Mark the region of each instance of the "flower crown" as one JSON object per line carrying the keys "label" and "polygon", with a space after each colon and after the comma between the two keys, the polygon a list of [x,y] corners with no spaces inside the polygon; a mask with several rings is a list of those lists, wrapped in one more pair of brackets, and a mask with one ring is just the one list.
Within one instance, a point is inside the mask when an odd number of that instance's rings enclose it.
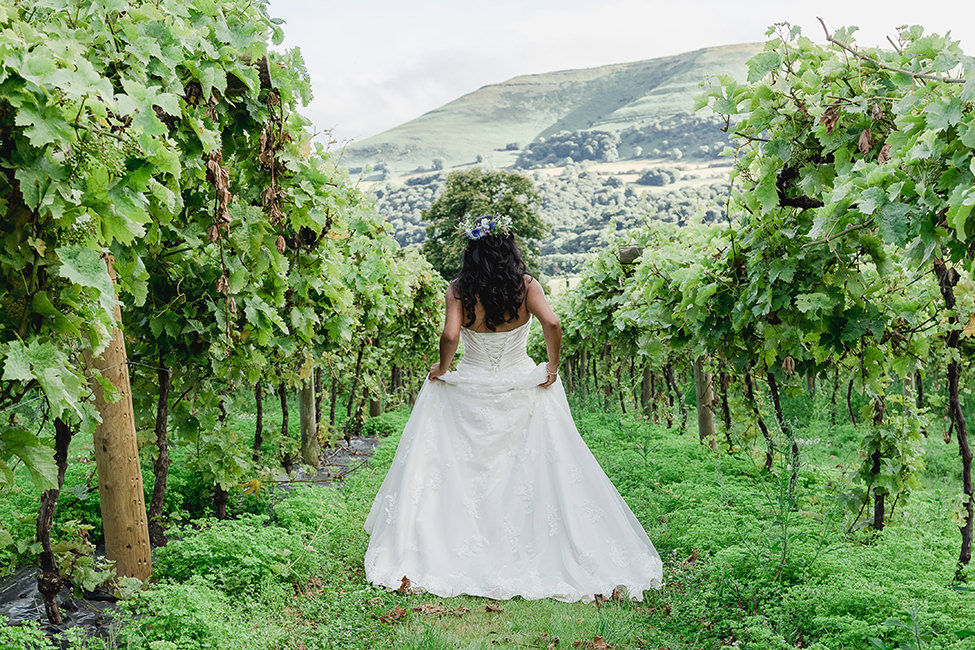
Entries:
{"label": "flower crown", "polygon": [[463,234],[469,241],[477,240],[489,235],[494,235],[499,234],[506,235],[510,234],[511,228],[511,218],[506,215],[496,215],[486,214],[475,217],[467,217],[461,220],[458,226],[459,232]]}

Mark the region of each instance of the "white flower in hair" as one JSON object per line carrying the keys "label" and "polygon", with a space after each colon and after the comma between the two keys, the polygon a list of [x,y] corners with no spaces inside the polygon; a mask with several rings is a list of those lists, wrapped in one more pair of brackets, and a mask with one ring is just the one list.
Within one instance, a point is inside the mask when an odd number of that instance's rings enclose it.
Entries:
{"label": "white flower in hair", "polygon": [[458,224],[458,228],[468,240],[477,240],[489,235],[501,234],[506,235],[510,234],[511,222],[511,218],[506,215],[494,215],[486,214],[475,217],[468,217],[464,219]]}

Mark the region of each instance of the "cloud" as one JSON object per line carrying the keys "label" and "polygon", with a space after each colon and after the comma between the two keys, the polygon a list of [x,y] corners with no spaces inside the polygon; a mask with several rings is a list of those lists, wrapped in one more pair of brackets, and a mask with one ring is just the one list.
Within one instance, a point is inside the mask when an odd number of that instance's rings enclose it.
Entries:
{"label": "cloud", "polygon": [[801,26],[806,35],[821,43],[824,36],[815,16],[822,15],[831,29],[846,25],[861,25],[856,40],[867,46],[886,45],[898,25],[920,23],[930,32],[951,32],[969,52],[975,53],[975,5],[933,0],[924,3],[902,0],[859,2],[820,0],[813,7],[805,0],[759,0],[741,4],[718,0],[651,1],[643,0],[495,0],[490,3],[465,3],[452,0],[431,0],[421,3],[381,0],[364,3],[323,4],[309,0],[271,0],[270,13],[285,18],[286,46],[300,46],[312,77],[315,99],[305,112],[320,129],[332,129],[337,140],[359,139],[403,123],[477,88],[523,74],[602,65],[672,55],[709,46],[765,40],[767,27],[783,20]]}

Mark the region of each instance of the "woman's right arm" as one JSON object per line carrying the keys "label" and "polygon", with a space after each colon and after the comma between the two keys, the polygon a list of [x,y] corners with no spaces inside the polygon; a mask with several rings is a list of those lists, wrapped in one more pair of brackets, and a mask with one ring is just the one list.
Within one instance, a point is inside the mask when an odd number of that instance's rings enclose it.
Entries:
{"label": "woman's right arm", "polygon": [[529,312],[539,321],[542,326],[548,359],[547,367],[548,373],[547,381],[540,386],[548,386],[556,381],[560,356],[561,338],[562,334],[560,322],[548,303],[540,283],[532,278],[527,287],[526,306]]}
{"label": "woman's right arm", "polygon": [[456,352],[460,337],[460,329],[463,316],[461,298],[455,293],[453,284],[448,286],[445,299],[446,307],[444,330],[441,335],[439,348],[440,356],[439,362],[431,367],[428,377],[431,381],[444,374],[448,371]]}

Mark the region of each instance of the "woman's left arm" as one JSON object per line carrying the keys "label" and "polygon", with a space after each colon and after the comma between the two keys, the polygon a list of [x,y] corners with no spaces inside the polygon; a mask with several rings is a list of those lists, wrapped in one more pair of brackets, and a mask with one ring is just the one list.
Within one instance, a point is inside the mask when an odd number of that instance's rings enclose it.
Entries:
{"label": "woman's left arm", "polygon": [[454,358],[460,339],[460,330],[463,313],[462,304],[460,298],[454,291],[453,282],[448,287],[445,298],[446,304],[445,324],[440,339],[440,361],[432,366],[427,379],[433,380],[447,372]]}

